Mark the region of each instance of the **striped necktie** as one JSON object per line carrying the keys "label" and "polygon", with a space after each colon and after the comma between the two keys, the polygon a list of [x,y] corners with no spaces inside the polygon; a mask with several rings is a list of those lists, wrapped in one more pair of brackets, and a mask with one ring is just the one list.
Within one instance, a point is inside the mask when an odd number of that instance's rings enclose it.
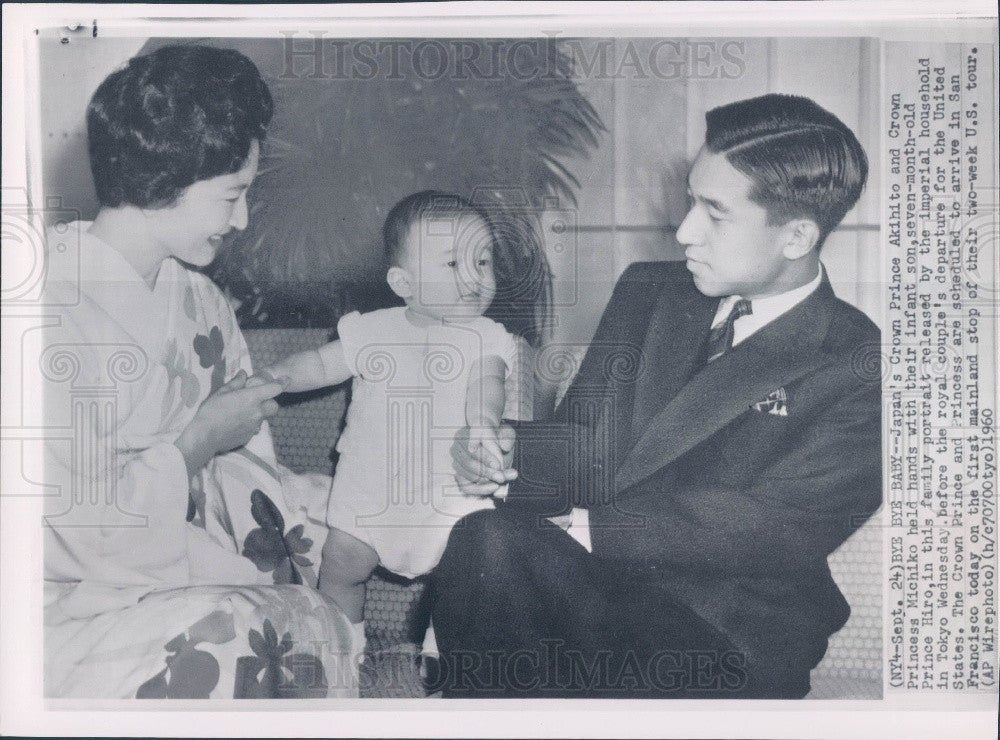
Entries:
{"label": "striped necktie", "polygon": [[734,336],[734,323],[740,317],[752,314],[752,308],[751,301],[746,299],[738,299],[726,319],[711,329],[708,339],[705,355],[705,364],[710,363],[732,348]]}

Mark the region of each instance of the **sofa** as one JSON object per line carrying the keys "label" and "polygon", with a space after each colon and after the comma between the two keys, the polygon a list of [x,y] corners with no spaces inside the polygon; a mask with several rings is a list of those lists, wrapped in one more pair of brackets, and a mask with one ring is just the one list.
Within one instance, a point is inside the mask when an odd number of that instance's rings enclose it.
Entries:
{"label": "sofa", "polygon": [[[881,531],[875,517],[861,528],[828,559],[834,577],[851,606],[852,614],[845,627],[831,638],[828,652],[811,675],[812,689],[807,699],[880,699],[882,692],[881,651],[881,572],[882,552]],[[424,600],[426,583],[423,579],[409,580],[378,569],[367,584],[365,615],[369,652],[361,673],[361,696],[373,698],[410,698],[426,696],[418,676],[417,660],[428,617]],[[332,472],[336,462],[335,446],[349,399],[349,383],[334,388],[279,396],[280,409],[270,421],[279,462],[296,472]],[[244,332],[255,367],[263,367],[293,352],[318,346],[328,340],[329,332],[323,329],[249,329]]]}

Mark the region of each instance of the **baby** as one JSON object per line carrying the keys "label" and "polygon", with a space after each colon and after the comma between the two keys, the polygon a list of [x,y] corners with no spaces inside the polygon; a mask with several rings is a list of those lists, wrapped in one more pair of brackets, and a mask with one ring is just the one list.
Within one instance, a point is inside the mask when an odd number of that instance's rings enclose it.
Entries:
{"label": "baby", "polygon": [[294,354],[263,372],[284,382],[286,391],[305,391],[354,379],[352,399],[338,447],[340,454],[326,517],[331,529],[323,550],[319,589],[334,599],[357,627],[362,645],[365,583],[377,565],[410,578],[429,572],[440,560],[452,525],[465,514],[492,505],[491,499],[463,496],[455,483],[450,450],[457,430],[470,426],[470,445],[480,445],[499,462],[503,456],[497,432],[502,417],[518,418],[514,407],[505,414],[505,381],[516,374],[517,340],[500,324],[483,316],[497,292],[492,262],[494,237],[488,216],[466,199],[434,191],[423,191],[403,199],[388,214],[383,229],[390,287],[407,306],[345,315],[338,323],[339,339],[315,350]]}

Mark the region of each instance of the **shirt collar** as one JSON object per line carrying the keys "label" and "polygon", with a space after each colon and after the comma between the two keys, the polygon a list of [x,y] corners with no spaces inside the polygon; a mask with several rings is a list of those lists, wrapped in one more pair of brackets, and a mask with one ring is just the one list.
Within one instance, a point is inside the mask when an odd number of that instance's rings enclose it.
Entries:
{"label": "shirt collar", "polygon": [[72,283],[85,295],[128,332],[131,337],[148,351],[155,352],[161,339],[170,330],[171,306],[176,303],[178,283],[185,277],[185,269],[175,259],[166,259],[161,266],[155,289],[151,291],[148,285],[119,251],[88,231],[91,222],[78,221],[68,224],[62,231],[52,230],[49,234],[50,243],[71,243],[81,256],[71,269],[64,269],[47,279]]}
{"label": "shirt collar", "polygon": [[[780,294],[752,300],[752,313],[737,319],[734,323],[733,347],[738,344],[806,299],[820,286],[824,272],[821,265],[815,277],[808,283]],[[735,303],[742,298],[738,295],[731,295],[721,300],[712,325],[714,327],[726,319]]]}

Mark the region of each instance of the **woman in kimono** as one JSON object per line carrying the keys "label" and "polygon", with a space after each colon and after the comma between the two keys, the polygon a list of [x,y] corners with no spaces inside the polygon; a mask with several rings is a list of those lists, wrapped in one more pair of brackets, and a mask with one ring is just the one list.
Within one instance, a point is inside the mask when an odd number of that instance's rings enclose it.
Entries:
{"label": "woman in kimono", "polygon": [[254,378],[246,346],[230,306],[213,282],[192,268],[210,264],[227,233],[248,224],[247,191],[254,179],[272,106],[271,95],[252,62],[235,51],[198,46],[171,46],[132,60],[101,83],[87,113],[90,158],[100,209],[93,223],[60,224],[47,236],[50,253],[78,244],[81,269],[72,275],[49,270],[45,302],[64,307],[40,347],[47,427],[67,429],[66,439],[47,442],[47,483],[55,493],[45,501],[45,695],[52,697],[236,697],[357,696],[357,673],[349,623],[337,607],[315,590],[330,477],[294,475],[276,463],[266,417],[274,412],[281,385]]}

